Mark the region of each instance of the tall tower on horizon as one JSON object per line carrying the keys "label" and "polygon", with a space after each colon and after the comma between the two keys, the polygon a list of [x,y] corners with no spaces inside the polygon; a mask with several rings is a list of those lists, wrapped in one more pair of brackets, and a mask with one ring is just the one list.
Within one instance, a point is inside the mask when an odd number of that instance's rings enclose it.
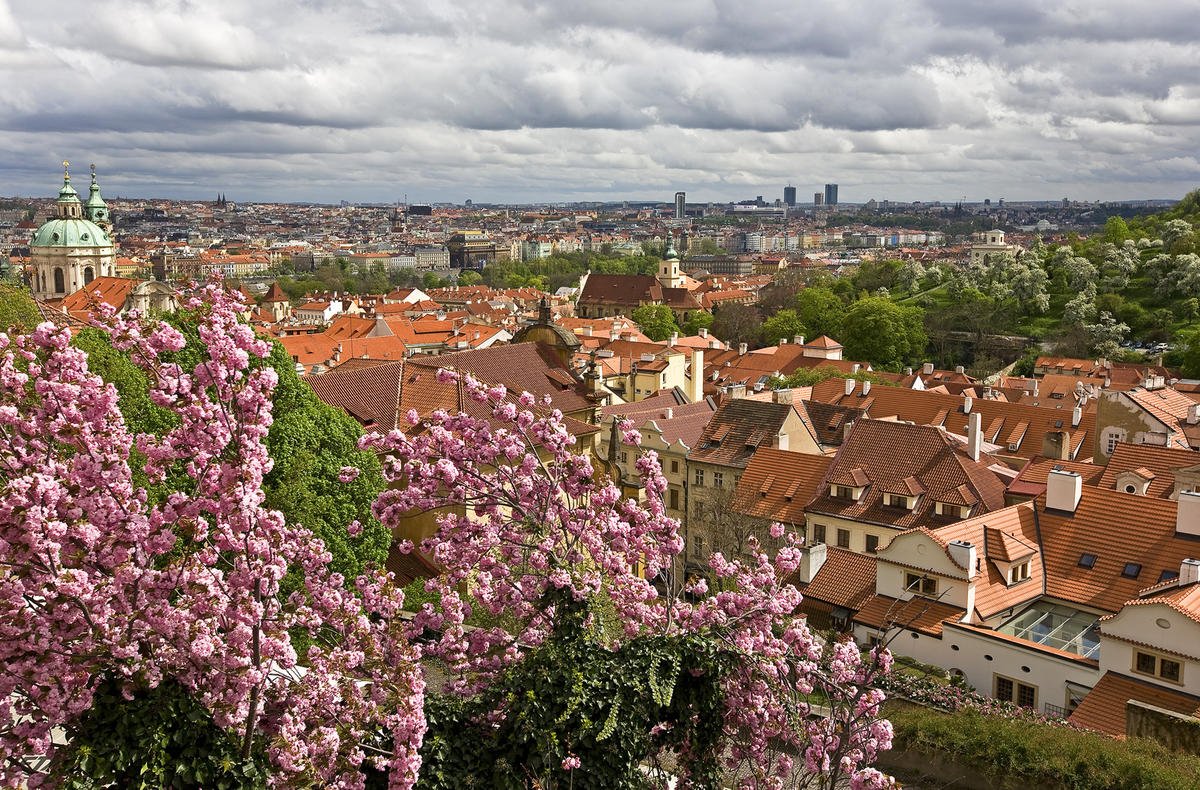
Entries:
{"label": "tall tower on horizon", "polygon": [[680,191],[675,193],[674,200],[674,219],[684,219],[686,215],[686,192]]}
{"label": "tall tower on horizon", "polygon": [[789,185],[784,188],[783,196],[784,204],[789,207],[796,207],[796,187]]}
{"label": "tall tower on horizon", "polygon": [[834,183],[826,183],[824,189],[824,203],[828,206],[836,206],[838,203],[838,184]]}

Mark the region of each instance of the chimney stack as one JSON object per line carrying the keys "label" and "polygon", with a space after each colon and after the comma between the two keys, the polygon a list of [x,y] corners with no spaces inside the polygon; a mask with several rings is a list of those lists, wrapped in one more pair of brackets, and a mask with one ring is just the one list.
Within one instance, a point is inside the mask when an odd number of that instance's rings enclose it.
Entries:
{"label": "chimney stack", "polygon": [[774,403],[788,404],[792,404],[792,391],[789,389],[778,389],[773,392],[772,399]]}
{"label": "chimney stack", "polygon": [[673,332],[670,336],[669,342],[669,346],[673,347],[677,345],[678,343],[679,336],[677,332]]}
{"label": "chimney stack", "polygon": [[704,349],[693,349],[691,353],[691,376],[689,382],[689,388],[688,397],[691,402],[697,402],[703,399]]}
{"label": "chimney stack", "polygon": [[699,336],[703,338],[708,338],[708,329],[703,327],[698,329],[699,333]]}
{"label": "chimney stack", "polygon": [[1081,421],[1083,411],[1082,406],[1078,405],[1073,408],[1071,424],[1073,428],[1078,427]]}
{"label": "chimney stack", "polygon": [[747,343],[739,343],[738,352],[739,356],[743,356],[747,353],[748,347]]}
{"label": "chimney stack", "polygon": [[855,380],[849,378],[844,380],[844,394],[848,396],[852,395],[855,387]]}
{"label": "chimney stack", "polygon": [[805,344],[805,337],[802,335],[795,335],[793,339],[795,345],[802,346]]}
{"label": "chimney stack", "polygon": [[1192,491],[1184,491],[1179,494],[1177,502],[1177,511],[1176,534],[1181,535],[1200,537],[1200,492]]}
{"label": "chimney stack", "polygon": [[973,407],[973,397],[968,395],[964,397],[963,408],[963,412],[966,414],[970,414]]}
{"label": "chimney stack", "polygon": [[1188,407],[1186,422],[1190,425],[1195,425],[1200,423],[1200,402],[1192,405]]}
{"label": "chimney stack", "polygon": [[798,572],[799,580],[802,584],[809,584],[825,563],[827,552],[827,547],[825,543],[816,543],[805,547],[802,551]]}
{"label": "chimney stack", "polygon": [[923,364],[922,369],[922,375],[932,375],[934,371],[934,367],[933,363],[928,362]]}
{"label": "chimney stack", "polygon": [[[1082,479],[1078,473],[1059,469],[1054,469],[1049,472],[1047,482],[1046,509],[1074,513],[1080,501],[1082,490]],[[1200,495],[1196,498],[1200,502]]]}
{"label": "chimney stack", "polygon": [[862,387],[862,395],[866,397],[869,393],[872,385],[872,382],[868,380],[863,382]]}
{"label": "chimney stack", "polygon": [[857,363],[853,363],[852,368],[852,373],[857,373],[859,372],[861,367],[860,363],[855,362]]}
{"label": "chimney stack", "polygon": [[977,571],[977,550],[970,541],[960,540],[951,540],[947,547],[951,557],[958,565],[965,568],[968,580],[973,579]]}
{"label": "chimney stack", "polygon": [[668,407],[664,413],[664,419],[669,420],[673,418],[673,407]]}
{"label": "chimney stack", "polygon": [[1180,573],[1178,582],[1180,586],[1197,583],[1200,582],[1200,560],[1188,558],[1181,561]]}
{"label": "chimney stack", "polygon": [[979,462],[982,446],[981,414],[977,413],[971,413],[968,418],[967,447],[968,453],[973,461]]}
{"label": "chimney stack", "polygon": [[960,365],[955,367],[955,373],[958,374],[964,374],[965,370],[964,366]]}

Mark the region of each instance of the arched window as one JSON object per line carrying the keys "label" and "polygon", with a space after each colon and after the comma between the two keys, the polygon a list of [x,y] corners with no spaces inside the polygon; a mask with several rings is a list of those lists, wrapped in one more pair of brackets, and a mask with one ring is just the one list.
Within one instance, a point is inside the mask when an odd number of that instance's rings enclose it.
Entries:
{"label": "arched window", "polygon": [[62,268],[56,267],[54,270],[54,279],[55,293],[64,293],[66,289],[65,286],[65,276]]}
{"label": "arched window", "polygon": [[85,267],[83,275],[84,285],[91,283],[95,278],[94,269],[90,266]]}

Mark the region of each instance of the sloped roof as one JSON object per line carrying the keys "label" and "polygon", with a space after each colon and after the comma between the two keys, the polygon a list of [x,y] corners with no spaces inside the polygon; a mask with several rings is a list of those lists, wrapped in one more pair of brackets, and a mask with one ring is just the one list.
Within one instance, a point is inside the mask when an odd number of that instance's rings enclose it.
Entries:
{"label": "sloped roof", "polygon": [[1175,470],[1200,466],[1200,453],[1190,450],[1140,444],[1118,443],[1115,448],[1097,484],[1101,487],[1112,489],[1116,487],[1116,478],[1123,473],[1133,471],[1151,481],[1147,489],[1147,496],[1165,498],[1170,496],[1175,486]]}
{"label": "sloped roof", "polygon": [[723,403],[709,422],[697,445],[687,454],[690,460],[723,465],[746,467],[759,445],[767,446],[783,427],[789,415],[795,413],[794,407],[788,404],[741,399],[735,399]]}
{"label": "sloped roof", "polygon": [[826,560],[808,585],[799,582],[798,572],[794,572],[785,582],[796,585],[805,598],[811,598],[831,605],[844,607],[854,612],[858,611],[864,603],[875,595],[877,565],[876,557],[830,546],[826,550]]}
{"label": "sloped roof", "polygon": [[1189,716],[1200,716],[1200,698],[1169,689],[1153,683],[1108,671],[1085,697],[1070,717],[1070,721],[1078,726],[1097,731],[1119,739],[1126,738],[1126,706],[1128,701],[1133,700]]}
{"label": "sloped roof", "polygon": [[135,279],[109,276],[101,276],[94,279],[89,283],[63,299],[61,309],[65,312],[82,320],[88,320],[92,309],[102,303],[119,310],[123,308],[130,294],[140,281]]}
{"label": "sloped roof", "polygon": [[1085,486],[1098,485],[1105,468],[1088,462],[1058,460],[1038,455],[1029,459],[1008,486],[1009,493],[1015,496],[1036,497],[1046,492],[1048,474],[1055,468],[1079,473]]}
{"label": "sloped roof", "polygon": [[957,620],[963,616],[964,610],[936,600],[915,596],[906,601],[882,595],[874,595],[863,602],[853,620],[858,623],[880,629],[893,626],[898,626],[932,636],[942,635],[944,621]]}
{"label": "sloped roof", "polygon": [[743,514],[785,523],[796,524],[803,523],[805,505],[811,500],[827,471],[831,459],[827,456],[795,452],[760,446],[754,453],[740,479],[733,505]]}
{"label": "sloped roof", "polygon": [[[1066,431],[1070,433],[1073,458],[1092,457],[1095,431],[1095,414],[1084,412],[1078,426],[1072,427],[1072,408],[1052,409],[986,399],[973,399],[971,411],[981,413],[985,441],[1002,445],[998,453],[1008,457],[1031,458],[1042,453],[1044,436],[1050,431]],[[940,425],[950,432],[965,436],[969,417],[964,411],[965,399],[961,396],[894,387],[874,386],[864,395],[860,384],[850,396],[845,395],[843,380],[831,379],[814,385],[812,400],[865,409],[871,418],[893,418],[922,425]]]}
{"label": "sloped roof", "polygon": [[[966,455],[960,442],[937,428],[880,420],[858,420],[838,450],[830,467],[828,481],[833,484],[868,488],[858,501],[831,496],[826,486],[818,490],[807,510],[903,529],[923,525],[935,527],[946,523],[946,518],[935,513],[935,502],[966,498],[958,489],[963,485],[980,504],[984,512],[1004,507],[1004,482],[988,468],[991,462],[985,455],[977,462]],[[912,511],[884,503],[884,492],[891,489],[912,490],[915,483],[923,489]]]}

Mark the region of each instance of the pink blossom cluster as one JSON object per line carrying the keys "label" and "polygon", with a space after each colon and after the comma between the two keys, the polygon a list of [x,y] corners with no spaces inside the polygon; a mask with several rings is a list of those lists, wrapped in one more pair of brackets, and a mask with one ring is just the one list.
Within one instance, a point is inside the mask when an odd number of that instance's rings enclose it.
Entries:
{"label": "pink blossom cluster", "polygon": [[[165,436],[130,435],[118,407],[116,390],[88,370],[86,355],[70,345],[70,330],[45,323],[28,335],[0,334],[0,692],[0,784],[35,787],[55,778],[32,770],[33,758],[52,758],[57,747],[51,732],[59,727],[70,737],[72,723],[92,705],[94,688],[102,677],[122,678],[130,695],[173,677],[207,707],[217,725],[243,737],[246,753],[263,737],[276,785],[361,787],[364,759],[390,769],[392,787],[408,788],[416,781],[424,722],[418,657],[395,617],[404,598],[384,575],[366,575],[349,588],[329,570],[330,554],[312,534],[264,507],[263,479],[273,464],[265,446],[276,374],[263,360],[271,348],[239,320],[240,301],[216,283],[192,293],[185,307],[201,316],[202,360],[190,370],[168,360],[185,345],[181,332],[138,315],[100,317],[116,348],[127,351],[151,379],[150,399],[178,418]],[[170,470],[183,470],[190,485],[155,502],[133,482],[132,447],[145,458],[144,471],[151,483],[161,483]],[[365,755],[360,744],[382,730],[394,741],[386,756]],[[298,589],[284,596],[280,584],[293,571],[304,577]],[[312,645],[299,656],[291,635],[307,631]]]}
{"label": "pink blossom cluster", "polygon": [[[374,511],[381,523],[397,529],[416,513],[436,512],[438,529],[419,546],[446,568],[425,586],[437,596],[413,618],[412,634],[438,635],[425,651],[442,659],[456,673],[451,687],[467,693],[486,687],[496,674],[537,648],[555,628],[556,604],[564,594],[576,602],[603,596],[619,614],[623,632],[603,635],[614,650],[625,640],[646,635],[704,635],[739,662],[724,684],[726,751],[731,774],[745,777],[746,787],[783,787],[801,775],[865,788],[890,787],[890,779],[869,767],[879,752],[891,747],[891,726],[878,716],[883,694],[869,686],[875,675],[889,670],[890,654],[877,650],[865,659],[852,643],[824,647],[795,613],[802,596],[782,580],[798,566],[800,554],[795,535],[776,534],[786,544],[772,558],[752,539],[748,558],[711,557],[715,593],[703,581],[688,586],[689,602],[673,582],[683,546],[678,523],[666,514],[663,497],[668,487],[655,452],[642,450],[636,462],[644,502],[626,497],[588,455],[577,452],[560,413],[526,393],[514,398],[503,387],[481,383],[469,375],[445,370],[438,372],[442,381],[457,380],[471,399],[490,406],[491,419],[439,411],[424,420],[410,412],[407,429],[364,437],[360,446],[380,453],[390,488],[379,496]],[[467,628],[467,620],[476,608],[503,619],[507,628]],[[814,718],[805,698],[817,688],[830,708]],[[641,438],[629,423],[618,426],[623,442],[637,447]],[[563,768],[579,767],[569,756]]]}

